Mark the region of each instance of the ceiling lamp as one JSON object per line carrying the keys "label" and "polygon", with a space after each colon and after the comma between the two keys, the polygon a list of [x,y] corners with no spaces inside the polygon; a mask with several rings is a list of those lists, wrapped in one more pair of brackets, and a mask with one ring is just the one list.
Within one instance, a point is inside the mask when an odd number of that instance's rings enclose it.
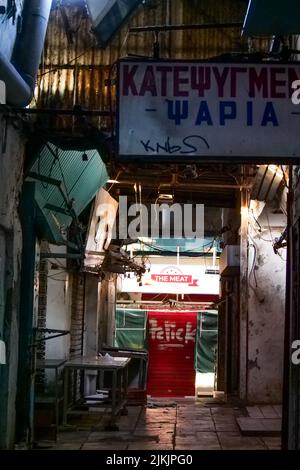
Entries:
{"label": "ceiling lamp", "polygon": [[174,197],[173,192],[173,188],[169,185],[161,185],[158,190],[158,200],[168,202],[173,201]]}

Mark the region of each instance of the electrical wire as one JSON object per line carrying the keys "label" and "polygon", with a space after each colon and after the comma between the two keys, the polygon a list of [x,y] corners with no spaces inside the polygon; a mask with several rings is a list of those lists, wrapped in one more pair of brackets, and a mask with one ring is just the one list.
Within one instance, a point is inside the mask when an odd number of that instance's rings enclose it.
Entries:
{"label": "electrical wire", "polygon": [[[67,66],[72,64],[72,62],[76,61],[83,56],[88,52],[89,52],[92,47],[95,47],[95,40],[92,45],[91,43],[84,51],[68,61],[65,65]],[[58,71],[58,68],[52,68],[54,69],[50,69],[43,73],[38,75],[38,81],[46,75]]]}
{"label": "electrical wire", "polygon": [[252,275],[252,273],[255,281],[255,286],[257,289],[258,285],[255,270],[255,266],[257,254],[257,248],[255,244],[253,243],[248,245],[250,246],[248,247],[253,247],[254,249],[254,254],[252,266],[249,275],[249,283],[250,285],[250,280]]}
{"label": "electrical wire", "polygon": [[[250,225],[251,227],[256,233],[260,239],[266,242],[273,243],[273,240],[271,239],[267,239],[262,236],[262,232],[267,231],[262,228],[261,227],[261,231],[257,229],[255,225],[250,221]],[[249,233],[249,237],[253,240],[251,236],[250,235]]]}
{"label": "electrical wire", "polygon": [[47,277],[49,279],[56,281],[66,282],[67,280],[67,278],[61,279],[63,278],[57,278],[57,276],[59,276],[63,274],[64,275],[67,273],[64,271],[58,271],[52,274],[48,274]]}
{"label": "electrical wire", "polygon": [[266,215],[268,226],[268,227],[272,241],[273,245],[274,244],[274,240],[270,224],[269,219],[268,213],[266,210]]}
{"label": "electrical wire", "polygon": [[122,170],[120,170],[117,174],[115,178],[112,178],[115,180],[110,186],[107,190],[107,192],[110,192],[113,187],[116,183],[116,181],[117,181],[119,177],[122,172]]}
{"label": "electrical wire", "polygon": [[[199,246],[201,247],[192,248],[189,250],[185,250],[181,251],[181,254],[186,253],[190,253],[194,251],[194,250],[198,250],[196,251],[199,252],[199,250],[204,248],[204,247],[208,246],[210,247],[206,253],[209,253],[209,251],[213,246],[216,239],[215,237],[212,241],[206,244]],[[144,243],[144,244],[152,248],[163,252],[165,251],[169,253],[170,252],[175,253],[175,251],[168,250],[163,248],[159,248],[152,244],[145,242]]]}

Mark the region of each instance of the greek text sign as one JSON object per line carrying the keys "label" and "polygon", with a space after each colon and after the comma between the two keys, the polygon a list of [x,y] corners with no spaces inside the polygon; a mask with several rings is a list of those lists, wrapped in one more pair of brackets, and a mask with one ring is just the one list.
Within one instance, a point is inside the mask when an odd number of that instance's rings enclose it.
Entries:
{"label": "greek text sign", "polygon": [[159,61],[142,62],[131,60],[124,60],[119,63],[119,126],[119,156],[138,156],[170,160],[174,157],[182,159],[210,157],[300,157],[300,106],[293,104],[292,96],[295,91],[292,84],[300,78],[300,66],[280,64],[232,64]]}

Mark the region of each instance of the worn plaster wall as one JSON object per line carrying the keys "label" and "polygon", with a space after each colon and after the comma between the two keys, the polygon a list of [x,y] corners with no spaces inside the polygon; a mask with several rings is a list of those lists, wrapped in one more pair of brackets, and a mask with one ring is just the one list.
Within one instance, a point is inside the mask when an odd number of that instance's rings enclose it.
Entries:
{"label": "worn plaster wall", "polygon": [[267,205],[258,219],[258,223],[249,215],[248,278],[248,343],[247,366],[247,401],[252,402],[280,403],[282,399],[283,365],[284,330],[285,302],[286,249],[281,249],[278,255],[274,253],[272,242],[275,238],[280,236],[286,225],[286,217],[282,214],[274,214],[271,207]]}
{"label": "worn plaster wall", "polygon": [[1,190],[0,205],[0,261],[1,267],[0,284],[0,338],[6,343],[6,365],[0,365],[0,448],[11,448],[14,442],[15,422],[15,406],[18,360],[18,344],[19,330],[18,326],[19,306],[19,296],[21,261],[22,237],[18,208],[23,176],[24,138],[19,130],[14,127],[0,114],[0,186]]}
{"label": "worn plaster wall", "polygon": [[[63,330],[70,330],[71,318],[69,284],[69,277],[66,268],[66,259],[63,258],[55,259],[50,258],[48,262],[47,295],[47,302],[46,325],[47,328]],[[70,335],[66,335],[46,341],[46,358],[51,359],[63,359],[68,358],[70,346]],[[51,253],[59,253],[66,254],[66,246],[60,246],[50,245],[49,248]]]}

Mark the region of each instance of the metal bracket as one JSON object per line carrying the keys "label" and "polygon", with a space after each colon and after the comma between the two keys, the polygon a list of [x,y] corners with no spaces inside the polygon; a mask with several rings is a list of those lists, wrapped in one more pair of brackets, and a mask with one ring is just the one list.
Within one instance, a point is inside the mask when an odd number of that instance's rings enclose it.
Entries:
{"label": "metal bracket", "polygon": [[[34,339],[33,343],[29,346],[34,347],[38,344],[45,341],[70,334],[70,331],[68,330],[51,329],[45,328],[35,328],[33,329],[34,333],[34,337],[36,338],[36,336],[40,334],[44,334],[43,338]],[[50,336],[45,336],[47,335],[52,335]]]}

